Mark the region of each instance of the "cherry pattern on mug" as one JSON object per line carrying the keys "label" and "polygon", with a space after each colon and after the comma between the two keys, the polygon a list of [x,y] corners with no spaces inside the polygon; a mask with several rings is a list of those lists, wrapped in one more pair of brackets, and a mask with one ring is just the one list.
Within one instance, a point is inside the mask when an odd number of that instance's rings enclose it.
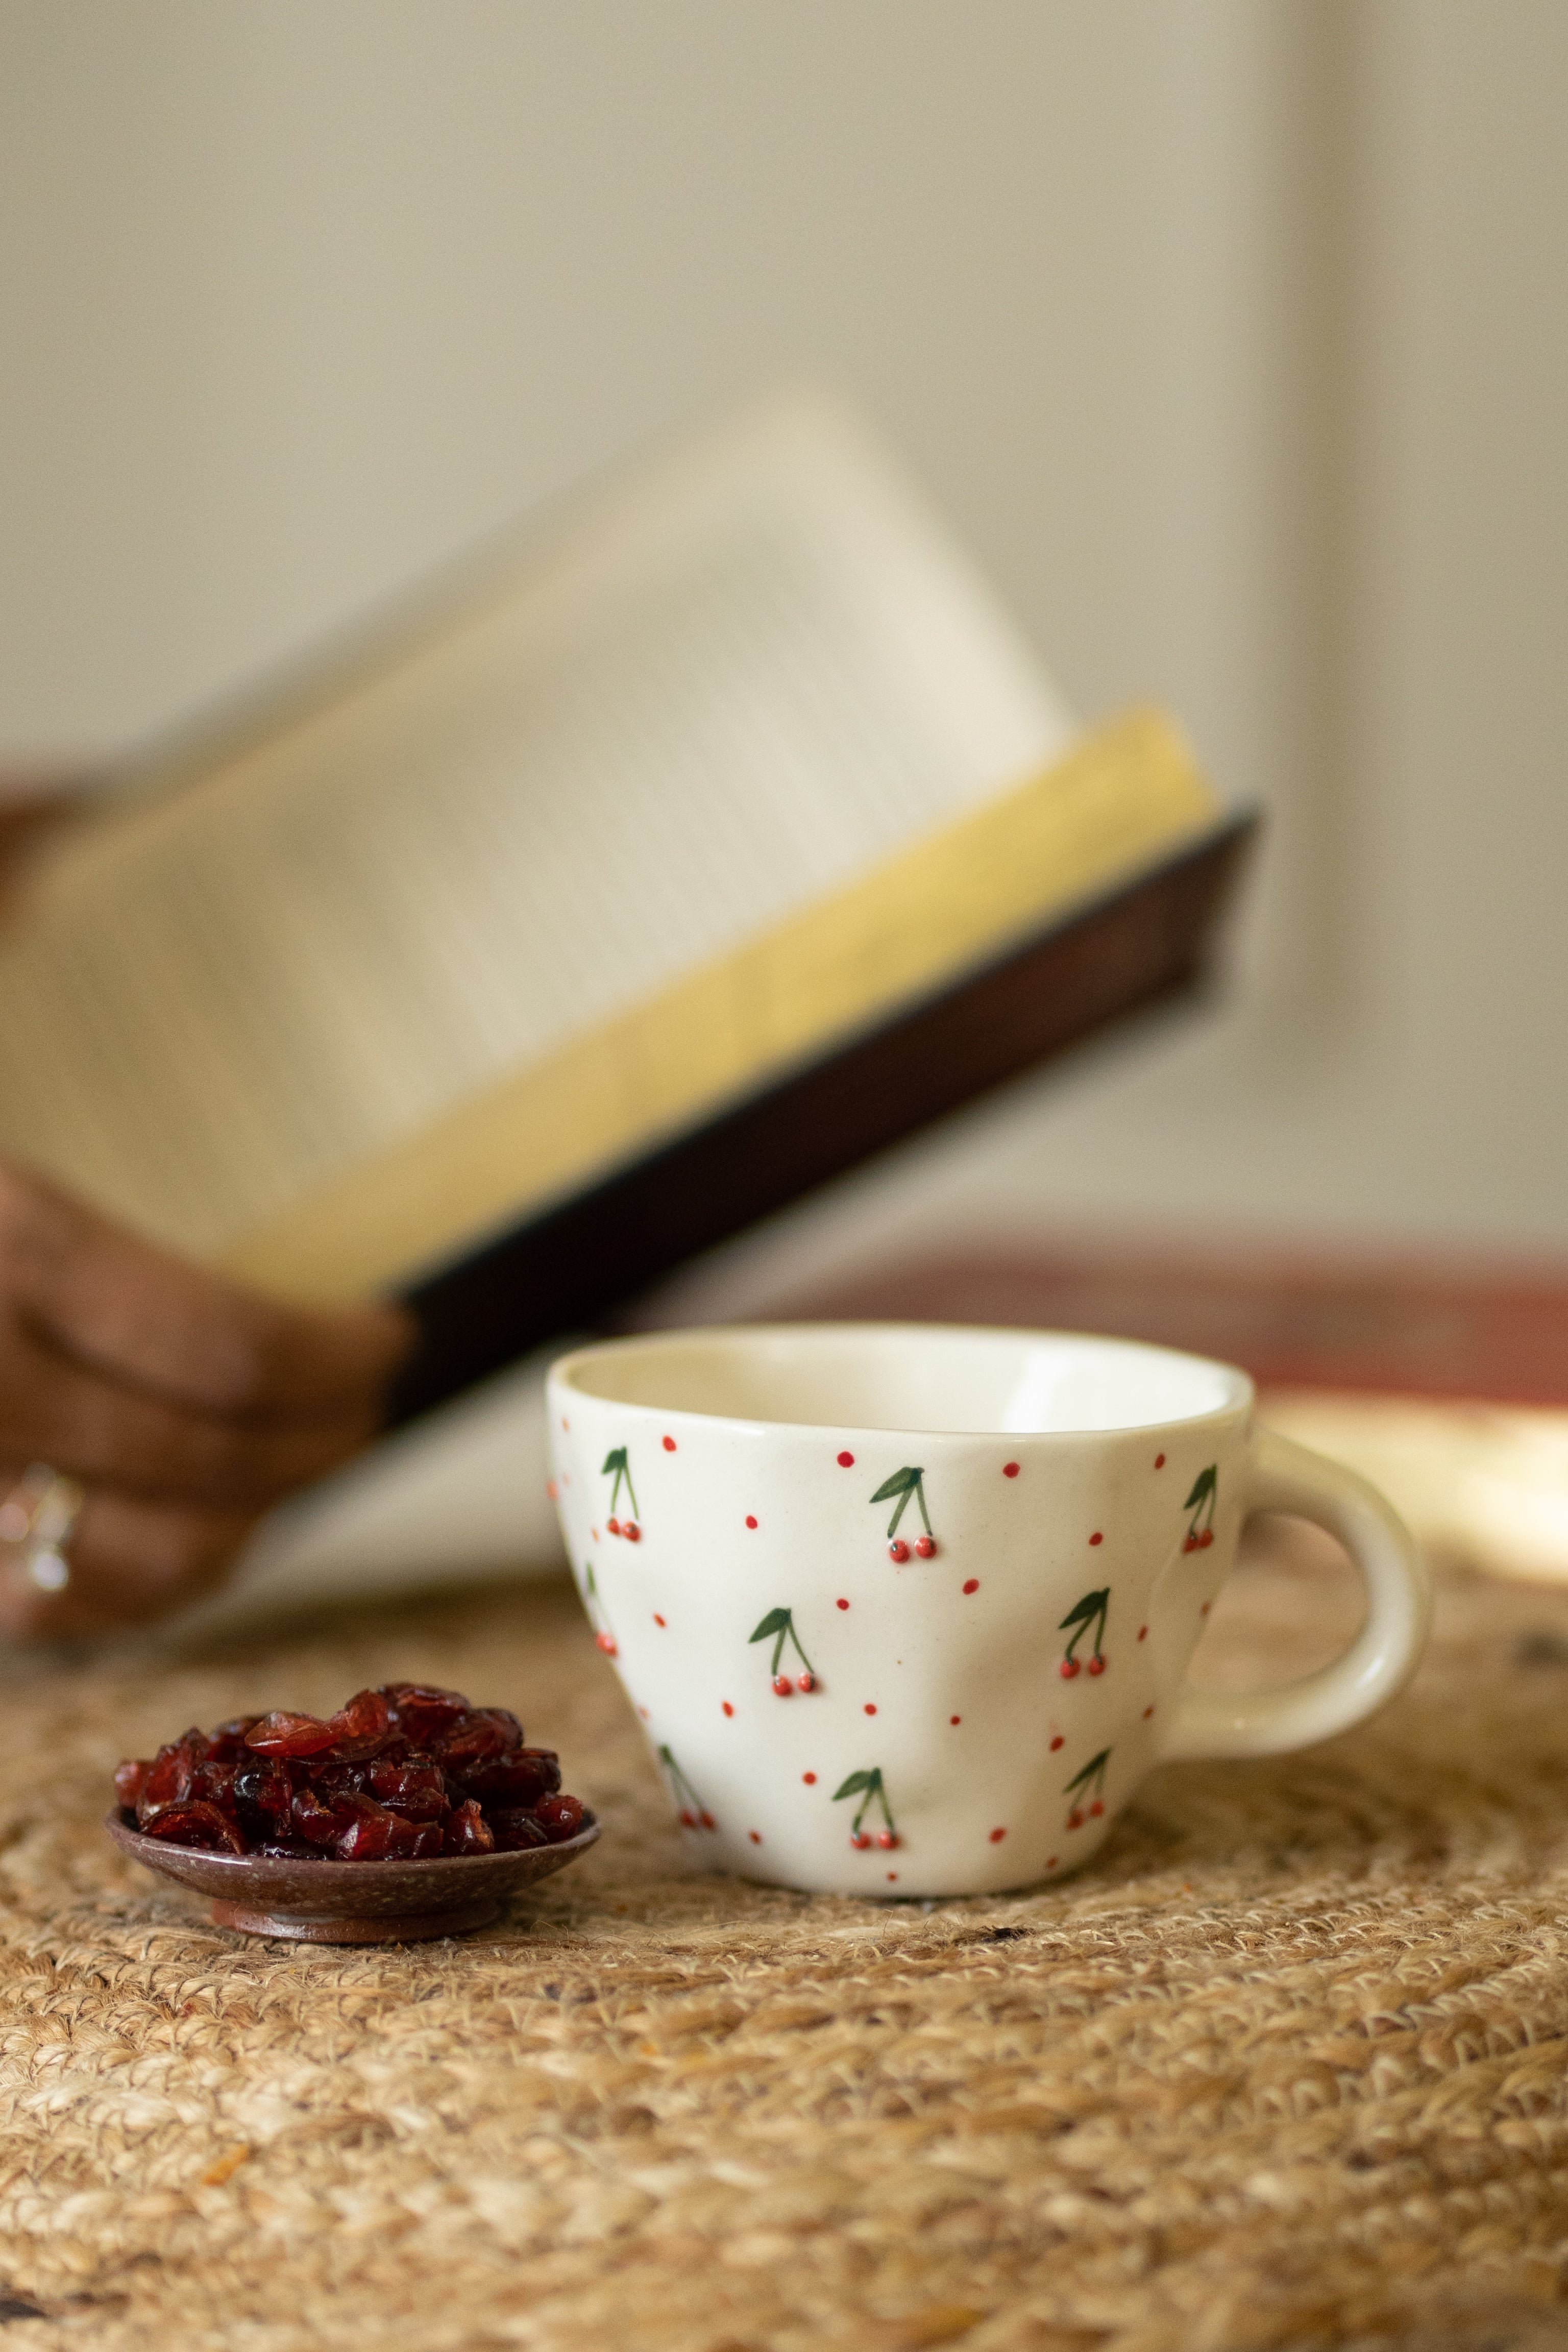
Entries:
{"label": "cherry pattern on mug", "polygon": [[[1058,1670],[1063,1679],[1074,1680],[1086,1666],[1091,1676],[1102,1675],[1108,1664],[1102,1650],[1110,1591],[1110,1586],[1088,1591],[1061,1620],[1058,1630],[1074,1629]],[[1086,1662],[1079,1659],[1075,1654],[1079,1643],[1091,1623],[1094,1627],[1092,1654]]]}
{"label": "cherry pattern on mug", "polygon": [[[815,1672],[795,1631],[791,1609],[779,1606],[766,1613],[749,1638],[751,1644],[776,1636],[770,1670],[773,1689],[780,1697],[789,1697],[795,1687],[809,1694],[818,1687]],[[783,1654],[786,1642],[792,1646],[799,1661],[799,1670],[793,1684],[789,1675],[781,1670]]]}
{"label": "cherry pattern on mug", "polygon": [[680,1824],[684,1830],[716,1832],[718,1824],[715,1818],[703,1805],[689,1779],[679,1765],[668,1744],[663,1743],[658,1748],[658,1759],[667,1777]]}
{"label": "cherry pattern on mug", "polygon": [[[629,1466],[628,1447],[622,1445],[606,1452],[600,1475],[611,1475],[613,1480],[605,1525],[607,1532],[635,1543],[641,1539],[640,1516]],[[631,1504],[632,1516],[626,1519],[617,1517],[623,1484]]]}
{"label": "cherry pattern on mug", "polygon": [[607,1656],[614,1658],[618,1654],[618,1644],[607,1612],[599,1591],[592,1562],[585,1564],[583,1591],[584,1603],[593,1630],[597,1647]]}
{"label": "cherry pattern on mug", "polygon": [[[933,1557],[938,1548],[928,1512],[923,1487],[923,1467],[910,1465],[900,1468],[879,1486],[869,1499],[875,1505],[893,1498],[896,1504],[888,1525],[889,1554],[897,1565],[905,1563],[912,1551],[922,1559]],[[911,1496],[916,1500],[924,1532],[911,1543],[899,1535],[899,1528]]]}
{"label": "cherry pattern on mug", "polygon": [[1104,1813],[1104,1787],[1106,1769],[1113,1749],[1108,1747],[1100,1751],[1065,1784],[1063,1793],[1074,1801],[1065,1822],[1068,1831],[1075,1831],[1082,1827],[1086,1818],[1099,1818]]}
{"label": "cherry pattern on mug", "polygon": [[[886,1851],[899,1846],[900,1839],[889,1806],[880,1767],[875,1767],[850,1773],[834,1793],[834,1803],[857,1795],[862,1799],[852,1820],[849,1843],[858,1850],[865,1851],[874,1843]],[[874,1834],[863,1827],[867,1811],[874,1805],[880,1807],[884,1826]]]}
{"label": "cherry pattern on mug", "polygon": [[1193,1513],[1183,1549],[1186,1552],[1207,1548],[1214,1542],[1214,1520],[1217,1494],[1217,1465],[1209,1465],[1197,1475],[1183,1507]]}

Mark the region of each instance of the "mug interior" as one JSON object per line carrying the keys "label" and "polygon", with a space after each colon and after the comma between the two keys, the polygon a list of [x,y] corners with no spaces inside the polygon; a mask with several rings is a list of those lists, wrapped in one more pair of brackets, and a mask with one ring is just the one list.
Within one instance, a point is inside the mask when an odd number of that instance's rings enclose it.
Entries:
{"label": "mug interior", "polygon": [[603,1344],[574,1355],[555,1369],[557,1380],[586,1395],[628,1405],[756,1423],[952,1433],[1046,1434],[1130,1429],[1194,1420],[1242,1406],[1252,1392],[1247,1376],[1231,1366],[1144,1344],[1084,1335],[902,1325],[747,1327],[670,1334]]}

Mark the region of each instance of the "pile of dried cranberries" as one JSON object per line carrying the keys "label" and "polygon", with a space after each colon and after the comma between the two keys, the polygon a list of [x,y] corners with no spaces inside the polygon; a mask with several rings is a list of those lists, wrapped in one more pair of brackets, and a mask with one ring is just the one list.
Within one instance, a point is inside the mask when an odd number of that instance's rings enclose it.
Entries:
{"label": "pile of dried cranberries", "polygon": [[518,1718],[501,1707],[475,1707],[459,1693],[405,1682],[362,1691],[329,1719],[285,1711],[237,1718],[209,1735],[194,1728],[147,1760],[122,1761],[113,1778],[123,1821],[148,1834],[187,1847],[278,1859],[359,1861],[475,1855],[564,1843],[594,1818],[579,1799],[562,1793],[555,1751],[526,1747]]}

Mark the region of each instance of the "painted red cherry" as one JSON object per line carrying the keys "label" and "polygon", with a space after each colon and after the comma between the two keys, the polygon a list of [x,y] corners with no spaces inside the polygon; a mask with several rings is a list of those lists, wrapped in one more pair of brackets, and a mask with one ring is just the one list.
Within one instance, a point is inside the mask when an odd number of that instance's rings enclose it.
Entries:
{"label": "painted red cherry", "polygon": [[928,1535],[922,1535],[915,1539],[914,1547],[915,1554],[923,1559],[930,1559],[935,1555],[937,1549],[936,1539]]}
{"label": "painted red cherry", "polygon": [[715,1819],[709,1811],[703,1810],[699,1817],[702,1829],[711,1832],[715,1831],[717,1826]]}
{"label": "painted red cherry", "polygon": [[1087,1670],[1091,1676],[1098,1676],[1104,1672],[1107,1662],[1101,1654],[1096,1654],[1087,1663]]}
{"label": "painted red cherry", "polygon": [[847,1468],[854,1466],[855,1457],[851,1452],[845,1450],[838,1453],[837,1460],[839,1466]]}
{"label": "painted red cherry", "polygon": [[1005,1828],[999,1826],[992,1830],[989,1833],[989,1842],[995,1843],[1002,1842],[1006,1834]]}
{"label": "painted red cherry", "polygon": [[1058,1669],[1059,1674],[1063,1679],[1074,1679],[1080,1671],[1079,1662],[1075,1658],[1064,1658],[1060,1663]]}
{"label": "painted red cherry", "polygon": [[605,1655],[614,1656],[617,1654],[617,1645],[614,1637],[606,1632],[600,1632],[596,1637],[596,1644]]}
{"label": "painted red cherry", "polygon": [[617,1517],[612,1516],[607,1518],[605,1523],[607,1531],[614,1536],[619,1536],[621,1529],[620,1523]]}
{"label": "painted red cherry", "polygon": [[802,1692],[810,1693],[816,1688],[816,1677],[810,1671],[804,1671],[797,1676],[797,1686]]}
{"label": "painted red cherry", "polygon": [[667,1434],[662,1438],[663,1450],[672,1453],[677,1450],[677,1442],[670,1436]]}
{"label": "painted red cherry", "polygon": [[1089,1811],[1091,1818],[1098,1818],[1103,1814],[1104,1809],[1102,1801],[1097,1798],[1091,1803],[1089,1808]]}
{"label": "painted red cherry", "polygon": [[1098,1547],[1103,1540],[1102,1531],[1093,1532],[1089,1539],[1090,1547]]}
{"label": "painted red cherry", "polygon": [[899,1842],[896,1832],[885,1828],[877,1833],[876,1843],[879,1847],[887,1851],[896,1847]]}
{"label": "painted red cherry", "polygon": [[1051,1739],[1049,1745],[1051,1752],[1057,1752],[1064,1744],[1064,1735],[1057,1734]]}
{"label": "painted red cherry", "polygon": [[1079,1811],[1076,1810],[1068,1816],[1067,1826],[1069,1831],[1077,1830],[1083,1825],[1084,1815]]}
{"label": "painted red cherry", "polygon": [[1190,1553],[1199,1548],[1199,1540],[1195,1535],[1189,1534],[1185,1539],[1183,1548],[1184,1552]]}
{"label": "painted red cherry", "polygon": [[1166,1460],[1165,1454],[1162,1452],[1155,1456],[1154,1466],[1157,1471],[1163,1467]]}
{"label": "painted red cherry", "polygon": [[871,1833],[863,1830],[851,1833],[850,1843],[857,1850],[865,1850],[869,1848],[872,1843]]}
{"label": "painted red cherry", "polygon": [[752,1515],[746,1515],[745,1523],[748,1529],[755,1530],[758,1525],[756,1517]]}
{"label": "painted red cherry", "polygon": [[890,1542],[889,1546],[889,1555],[897,1564],[906,1562],[910,1556],[910,1545],[900,1538]]}
{"label": "painted red cherry", "polygon": [[684,1828],[694,1830],[698,1827],[698,1818],[689,1809],[683,1809],[679,1816],[680,1823]]}
{"label": "painted red cherry", "polygon": [[640,1539],[640,1528],[636,1521],[627,1521],[623,1523],[622,1533],[626,1539],[635,1543]]}
{"label": "painted red cherry", "polygon": [[1003,1475],[1009,1478],[1015,1478],[1019,1475],[1020,1465],[1016,1461],[1010,1461],[1003,1465]]}
{"label": "painted red cherry", "polygon": [[782,1696],[792,1696],[793,1685],[788,1676],[781,1673],[773,1678],[773,1687],[776,1694]]}
{"label": "painted red cherry", "polygon": [[1212,1545],[1214,1538],[1214,1529],[1205,1528],[1199,1538],[1199,1547],[1205,1549]]}

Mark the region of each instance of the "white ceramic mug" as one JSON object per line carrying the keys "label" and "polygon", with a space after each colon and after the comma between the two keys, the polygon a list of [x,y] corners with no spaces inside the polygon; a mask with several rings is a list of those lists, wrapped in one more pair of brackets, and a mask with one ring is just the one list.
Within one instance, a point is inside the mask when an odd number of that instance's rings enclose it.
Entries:
{"label": "white ceramic mug", "polygon": [[[1427,1579],[1409,1536],[1376,1490],[1347,1470],[1254,1426],[1252,1384],[1239,1370],[1151,1346],[1066,1334],[843,1324],[696,1331],[597,1344],[560,1360],[548,1381],[555,1496],[578,1589],[648,1737],[693,1849],[711,1866],[798,1888],[881,1895],[942,1895],[1017,1886],[1067,1873],[1089,1859],[1150,1768],[1172,1758],[1258,1756],[1302,1747],[1355,1724],[1398,1690],[1416,1664],[1430,1616]],[[1302,1516],[1340,1538],[1364,1579],[1369,1606],[1363,1631],[1336,1663],[1286,1687],[1237,1695],[1193,1687],[1185,1670],[1248,1516],[1264,1510]]]}

